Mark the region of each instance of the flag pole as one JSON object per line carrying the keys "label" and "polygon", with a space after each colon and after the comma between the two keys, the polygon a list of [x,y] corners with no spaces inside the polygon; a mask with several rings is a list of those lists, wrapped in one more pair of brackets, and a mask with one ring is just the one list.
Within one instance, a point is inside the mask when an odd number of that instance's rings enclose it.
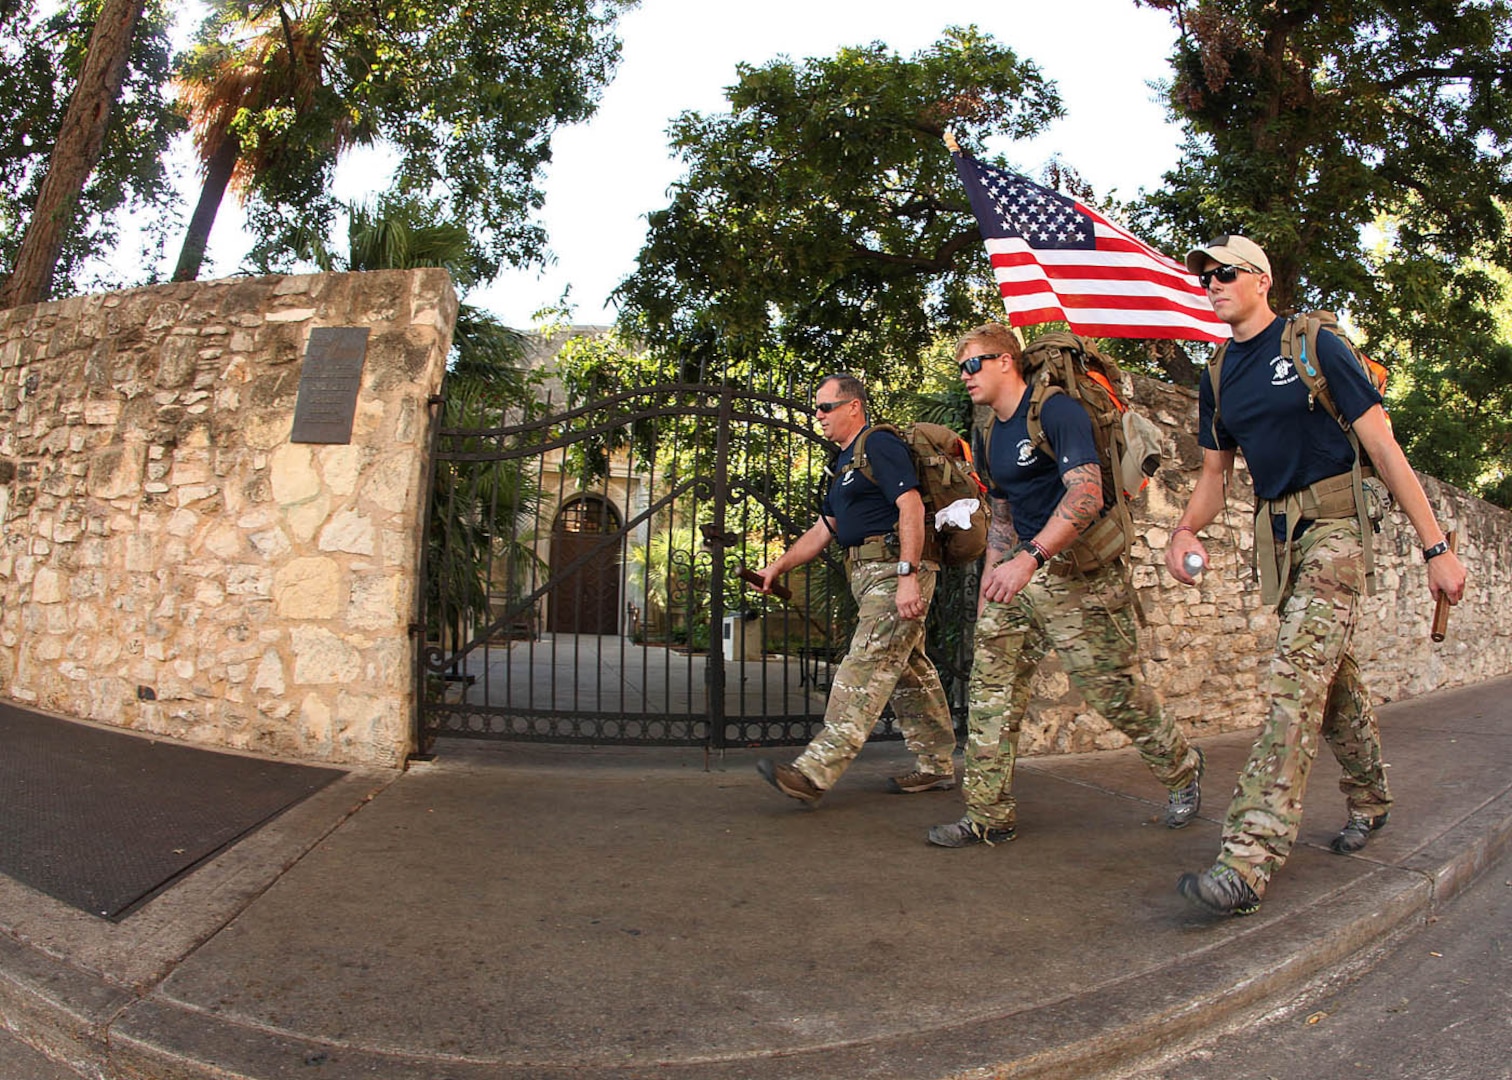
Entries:
{"label": "flag pole", "polygon": [[943,132],[942,138],[951,154],[960,154],[960,148],[953,131],[948,129]]}

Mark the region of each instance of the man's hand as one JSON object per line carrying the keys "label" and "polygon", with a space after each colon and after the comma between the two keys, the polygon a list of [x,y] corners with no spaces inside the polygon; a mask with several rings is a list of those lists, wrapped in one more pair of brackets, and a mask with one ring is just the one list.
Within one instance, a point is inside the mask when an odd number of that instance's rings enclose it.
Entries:
{"label": "man's hand", "polygon": [[1165,553],[1165,563],[1168,570],[1175,579],[1186,585],[1196,585],[1196,580],[1186,569],[1184,562],[1187,553],[1196,552],[1201,556],[1204,566],[1208,565],[1209,559],[1205,547],[1192,531],[1184,528],[1173,534]]}
{"label": "man's hand", "polygon": [[759,583],[753,582],[762,593],[771,593],[773,583],[782,571],[778,568],[778,563],[775,561],[755,572],[756,576],[760,579]]}
{"label": "man's hand", "polygon": [[1024,552],[1002,561],[985,574],[980,591],[983,598],[992,602],[1009,603],[1024,588],[1038,568],[1038,564],[1032,554]]}
{"label": "man's hand", "polygon": [[1454,550],[1450,550],[1444,554],[1437,556],[1428,562],[1428,582],[1431,594],[1436,601],[1441,596],[1446,597],[1450,604],[1457,604],[1463,597],[1467,573]]}
{"label": "man's hand", "polygon": [[897,578],[897,591],[896,604],[900,617],[906,620],[914,620],[922,618],[927,613],[927,606],[923,600],[917,572]]}

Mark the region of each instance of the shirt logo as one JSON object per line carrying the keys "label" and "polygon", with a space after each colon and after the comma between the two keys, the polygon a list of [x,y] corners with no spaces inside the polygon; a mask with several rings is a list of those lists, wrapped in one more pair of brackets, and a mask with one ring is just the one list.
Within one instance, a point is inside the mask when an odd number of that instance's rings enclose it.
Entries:
{"label": "shirt logo", "polygon": [[849,485],[854,480],[855,472],[847,470],[842,476],[840,481],[842,486]]}
{"label": "shirt logo", "polygon": [[1033,464],[1034,456],[1034,449],[1033,444],[1030,439],[1025,438],[1018,443],[1017,450],[1017,463],[1019,467],[1027,467]]}
{"label": "shirt logo", "polygon": [[1279,387],[1286,385],[1297,380],[1298,376],[1292,362],[1282,355],[1278,355],[1270,362],[1273,369],[1271,385]]}

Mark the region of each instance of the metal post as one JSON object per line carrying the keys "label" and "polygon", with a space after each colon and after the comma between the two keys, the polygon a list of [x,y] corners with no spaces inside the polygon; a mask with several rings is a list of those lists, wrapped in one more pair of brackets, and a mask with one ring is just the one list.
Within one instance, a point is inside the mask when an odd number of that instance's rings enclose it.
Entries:
{"label": "metal post", "polygon": [[712,507],[712,519],[709,542],[712,562],[710,574],[710,647],[706,667],[708,696],[709,744],[713,749],[723,749],[726,743],[725,722],[725,678],[723,644],[724,600],[723,594],[726,508],[729,495],[729,432],[732,410],[733,388],[727,384],[721,386],[718,426],[716,434],[716,453]]}

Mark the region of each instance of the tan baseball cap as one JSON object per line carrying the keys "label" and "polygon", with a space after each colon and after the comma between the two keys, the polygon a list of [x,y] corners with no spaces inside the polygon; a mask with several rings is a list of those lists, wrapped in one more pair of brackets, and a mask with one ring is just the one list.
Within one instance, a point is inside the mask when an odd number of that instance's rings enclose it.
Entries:
{"label": "tan baseball cap", "polygon": [[1267,275],[1272,271],[1267,257],[1259,245],[1241,235],[1230,234],[1216,237],[1205,246],[1193,249],[1186,256],[1185,265],[1192,274],[1199,273],[1206,258],[1210,258],[1222,265],[1235,265],[1257,270]]}

